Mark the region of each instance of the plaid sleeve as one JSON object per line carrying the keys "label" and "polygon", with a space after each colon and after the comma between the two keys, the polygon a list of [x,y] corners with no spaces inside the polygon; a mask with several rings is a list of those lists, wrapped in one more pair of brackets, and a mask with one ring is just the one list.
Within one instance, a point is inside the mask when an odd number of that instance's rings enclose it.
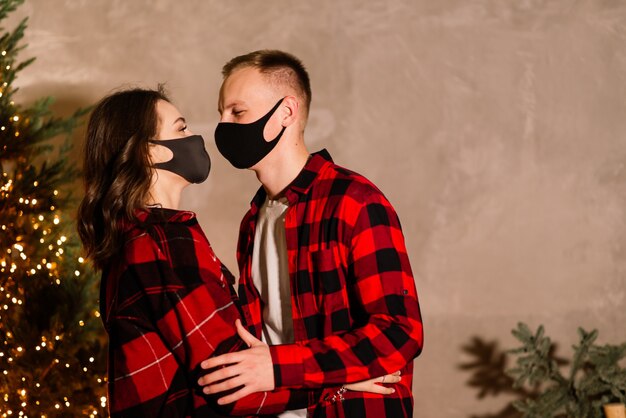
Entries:
{"label": "plaid sleeve", "polygon": [[253,394],[231,405],[221,406],[216,404],[217,396],[205,397],[197,383],[201,370],[198,363],[211,356],[245,347],[237,335],[234,323],[239,314],[227,286],[223,287],[217,278],[208,280],[198,277],[199,272],[206,274],[214,267],[206,265],[213,259],[210,254],[201,254],[195,244],[197,237],[177,237],[177,248],[185,247],[185,240],[191,248],[184,248],[187,259],[190,253],[196,256],[197,266],[172,266],[167,247],[162,250],[145,234],[127,246],[127,268],[117,282],[115,309],[108,316],[108,328],[110,333],[109,394],[109,407],[112,418],[133,417],[175,417],[192,416],[199,406],[198,399],[205,399],[211,409],[230,415],[268,414],[305,407],[316,403],[320,392],[279,390],[271,392]]}
{"label": "plaid sleeve", "polygon": [[274,364],[276,387],[313,387],[359,381],[400,370],[421,352],[423,341],[422,323],[415,285],[399,221],[394,208],[378,190],[373,190],[364,195],[346,197],[340,216],[347,231],[342,245],[327,254],[332,260],[323,260],[315,267],[323,273],[339,274],[336,269],[343,269],[350,302],[349,309],[363,321],[347,332],[296,344],[272,346],[270,348]]}
{"label": "plaid sleeve", "polygon": [[[322,403],[322,398],[328,398],[332,390],[323,391],[321,390],[299,390],[277,389],[273,391],[252,393],[230,405],[220,406],[219,411],[227,416],[270,415],[279,414],[288,410],[293,410],[307,408]],[[223,394],[218,395],[223,397]]]}

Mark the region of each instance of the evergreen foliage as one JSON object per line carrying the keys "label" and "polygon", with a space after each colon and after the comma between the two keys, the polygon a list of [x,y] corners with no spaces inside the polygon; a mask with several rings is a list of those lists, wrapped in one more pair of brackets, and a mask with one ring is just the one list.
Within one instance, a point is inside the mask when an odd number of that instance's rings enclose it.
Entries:
{"label": "evergreen foliage", "polygon": [[603,418],[602,405],[614,402],[626,403],[626,370],[623,366],[623,362],[626,358],[626,342],[619,345],[595,345],[598,334],[597,330],[588,332],[579,327],[579,343],[573,346],[573,354],[568,371],[565,375],[555,358],[552,349],[553,345],[549,337],[545,336],[543,325],[534,334],[526,324],[520,323],[512,333],[523,345],[510,352],[517,356],[516,367],[507,372],[514,380],[514,388],[533,388],[533,396],[513,401],[513,406],[522,412],[523,418],[550,418],[557,417],[580,418]]}
{"label": "evergreen foliage", "polygon": [[[97,309],[98,280],[80,256],[80,247],[73,220],[77,201],[70,194],[78,173],[68,156],[72,131],[82,120],[88,109],[80,109],[68,118],[55,118],[50,110],[52,98],[44,98],[29,106],[22,106],[14,102],[16,75],[35,60],[18,61],[17,55],[25,47],[20,45],[27,23],[25,18],[11,31],[0,36],[0,198],[0,415],[19,417],[57,417],[102,416],[106,415],[105,348],[106,341]],[[19,6],[24,0],[0,0],[0,22]],[[55,146],[52,139],[66,137],[64,145]]]}

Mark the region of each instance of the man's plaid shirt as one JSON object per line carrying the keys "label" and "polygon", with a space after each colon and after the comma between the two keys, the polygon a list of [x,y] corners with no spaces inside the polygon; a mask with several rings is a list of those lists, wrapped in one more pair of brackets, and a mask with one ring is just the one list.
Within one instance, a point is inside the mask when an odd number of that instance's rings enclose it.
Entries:
{"label": "man's plaid shirt", "polygon": [[[374,185],[362,176],[334,164],[324,149],[311,157],[302,171],[285,192],[289,205],[285,217],[285,223],[295,344],[271,346],[276,387],[305,388],[335,385],[363,380],[402,370],[402,381],[395,385],[396,393],[386,396],[350,391],[345,393],[343,402],[320,404],[309,409],[314,417],[400,418],[413,416],[412,386],[413,360],[421,351],[423,343],[422,323],[415,285],[398,217],[390,203]],[[238,246],[238,262],[240,270],[239,297],[251,331],[260,338],[262,330],[262,301],[250,275],[257,214],[267,195],[262,187],[251,202],[251,209],[242,220]]]}
{"label": "man's plaid shirt", "polygon": [[197,381],[202,372],[198,364],[209,357],[246,347],[237,335],[234,323],[240,316],[237,297],[229,280],[233,278],[215,256],[193,213],[163,209],[151,209],[137,212],[139,223],[127,225],[123,255],[115,259],[103,273],[100,300],[102,317],[109,336],[109,359],[108,370],[110,415],[114,418],[216,417],[238,415],[272,414],[289,409],[303,408],[318,401],[322,391],[298,391],[282,390],[253,394],[234,404],[219,407],[216,402],[217,398],[203,395]]}

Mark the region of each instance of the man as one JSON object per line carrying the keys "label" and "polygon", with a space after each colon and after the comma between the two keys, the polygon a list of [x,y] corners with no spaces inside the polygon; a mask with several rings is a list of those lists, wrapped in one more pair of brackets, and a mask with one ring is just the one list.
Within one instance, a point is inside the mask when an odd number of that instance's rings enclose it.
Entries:
{"label": "man", "polygon": [[[224,66],[218,107],[222,118],[214,134],[218,149],[236,168],[251,168],[262,184],[241,224],[238,251],[240,273],[239,294],[249,329],[270,345],[257,344],[248,350],[206,360],[202,367],[209,368],[228,365],[200,379],[208,394],[239,387],[221,400],[228,403],[254,391],[270,390],[276,387],[309,388],[355,382],[401,370],[402,378],[391,395],[339,391],[333,396],[341,402],[320,403],[314,416],[381,417],[412,417],[413,401],[411,388],[414,358],[421,352],[423,339],[421,317],[415,286],[398,218],[393,208],[381,192],[364,177],[336,165],[325,150],[311,155],[304,144],[304,134],[311,98],[308,74],[299,59],[280,51],[262,50],[234,58]],[[287,412],[284,417],[305,417],[306,410]]]}

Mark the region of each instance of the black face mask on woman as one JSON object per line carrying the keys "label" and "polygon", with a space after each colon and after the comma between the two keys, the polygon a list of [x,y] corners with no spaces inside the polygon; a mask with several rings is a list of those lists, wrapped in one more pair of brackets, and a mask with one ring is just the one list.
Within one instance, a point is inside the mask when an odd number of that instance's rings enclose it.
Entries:
{"label": "black face mask on woman", "polygon": [[282,136],[286,128],[284,126],[281,131],[275,138],[270,141],[266,141],[263,134],[265,126],[284,99],[282,97],[269,112],[255,122],[244,124],[228,122],[222,122],[217,125],[215,132],[215,137],[216,145],[220,153],[235,167],[240,169],[249,168],[255,165],[259,162],[273,150]]}
{"label": "black face mask on woman", "polygon": [[169,171],[179,175],[191,183],[201,183],[206,180],[209,174],[211,165],[210,158],[206,150],[202,136],[198,135],[193,135],[188,137],[166,140],[150,140],[149,142],[163,146],[169,149],[173,154],[173,158],[167,161],[154,164],[152,167]]}

